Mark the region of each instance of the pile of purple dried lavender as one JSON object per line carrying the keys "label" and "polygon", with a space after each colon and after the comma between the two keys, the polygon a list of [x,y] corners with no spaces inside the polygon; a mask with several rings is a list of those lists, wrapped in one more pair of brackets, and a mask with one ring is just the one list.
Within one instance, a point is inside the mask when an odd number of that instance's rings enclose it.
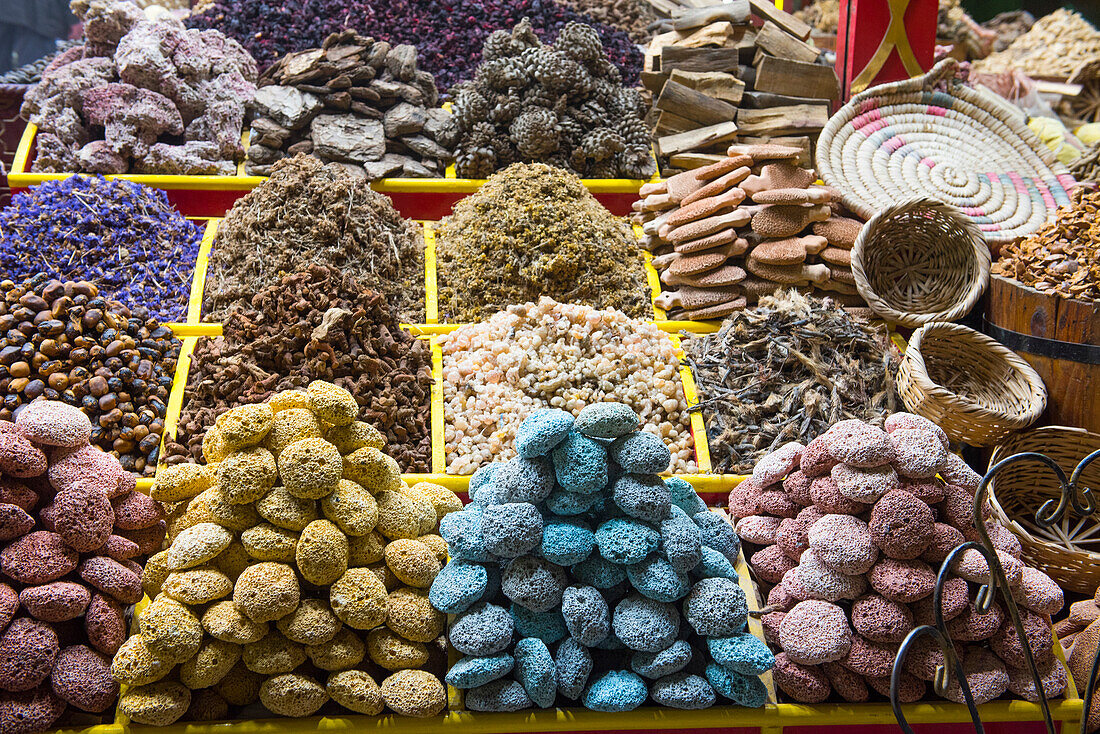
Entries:
{"label": "pile of purple dried lavender", "polygon": [[636,86],[642,64],[641,53],[625,32],[607,26],[552,0],[341,0],[217,0],[207,11],[190,17],[187,23],[194,28],[215,28],[244,45],[263,69],[288,52],[319,47],[326,36],[347,27],[392,44],[406,43],[418,46],[420,68],[433,74],[441,91],[472,76],[481,59],[481,49],[486,37],[494,30],[510,29],[526,16],[543,42],[551,42],[569,21],[580,21],[596,28],[609,59],[620,69],[625,85]]}
{"label": "pile of purple dried lavender", "polygon": [[95,282],[104,297],[118,301],[137,313],[146,313],[159,321],[181,321],[186,313],[192,275],[202,235],[202,229],[186,219],[169,204],[165,192],[122,180],[108,181],[102,177],[75,176],[59,181],[48,181],[14,197],[9,207],[0,211],[0,273],[17,282],[43,273],[51,279]]}

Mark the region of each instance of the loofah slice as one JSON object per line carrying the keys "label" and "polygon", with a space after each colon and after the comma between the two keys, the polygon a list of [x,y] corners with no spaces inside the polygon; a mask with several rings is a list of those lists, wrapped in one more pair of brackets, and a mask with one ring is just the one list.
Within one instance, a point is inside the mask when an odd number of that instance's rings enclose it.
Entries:
{"label": "loofah slice", "polygon": [[671,214],[659,230],[659,235],[664,237],[676,227],[719,213],[737,206],[745,197],[744,192],[738,188],[734,188],[721,194],[700,199],[689,205],[683,206]]}
{"label": "loofah slice", "polygon": [[863,226],[858,220],[834,215],[824,221],[813,223],[813,233],[826,238],[830,245],[851,250]]}
{"label": "loofah slice", "polygon": [[730,227],[740,227],[750,223],[752,216],[749,211],[739,209],[726,214],[706,217],[675,228],[667,232],[665,238],[674,244],[685,241],[699,238]]}
{"label": "loofah slice", "polygon": [[810,282],[820,283],[828,280],[829,274],[827,266],[821,265],[772,265],[760,262],[751,253],[746,260],[746,267],[749,272],[763,279],[780,284],[801,285]]}
{"label": "loofah slice", "polygon": [[826,263],[844,268],[851,268],[851,251],[842,248],[829,246],[824,249],[820,252],[821,259]]}
{"label": "loofah slice", "polygon": [[736,186],[750,175],[751,169],[746,166],[742,166],[706,184],[683,199],[681,205],[688,205],[706,197],[719,194]]}
{"label": "loofah slice", "polygon": [[795,205],[772,205],[761,210],[752,217],[752,230],[761,236],[781,238],[795,236],[812,223],[822,221],[828,218],[831,211],[828,205],[820,204],[808,207]]}
{"label": "loofah slice", "polygon": [[794,237],[775,240],[765,240],[752,249],[752,256],[757,262],[772,265],[794,265],[804,262],[808,254],[815,254],[822,251],[826,246],[825,239],[812,235],[804,237]]}
{"label": "loofah slice", "polygon": [[833,198],[832,192],[828,189],[821,187],[812,187],[810,188],[794,188],[772,189],[759,192],[752,197],[755,203],[764,204],[822,204],[831,202]]}
{"label": "loofah slice", "polygon": [[728,302],[740,296],[740,291],[734,286],[728,286],[712,288],[698,288],[690,286],[684,286],[678,291],[664,292],[653,301],[656,306],[667,311],[677,307],[692,310],[708,308]]}
{"label": "loofah slice", "polygon": [[[738,237],[736,229],[732,227],[717,233],[698,239],[679,243],[675,245],[675,251],[679,253],[687,253],[698,252],[738,241]],[[748,241],[742,240],[746,250],[748,246]]]}
{"label": "loofah slice", "polygon": [[703,320],[721,318],[737,311],[743,310],[747,305],[747,301],[744,296],[740,296],[730,301],[716,306],[714,306],[702,309],[688,310],[685,315],[689,320]]}
{"label": "loofah slice", "polygon": [[772,144],[754,144],[750,145],[740,144],[735,144],[727,147],[727,155],[746,155],[751,157],[754,163],[759,163],[768,160],[786,160],[798,158],[803,152],[802,148]]}
{"label": "loofah slice", "polygon": [[797,189],[804,188],[812,184],[816,177],[813,171],[799,167],[787,161],[781,161],[761,166],[759,175],[750,176],[743,181],[741,186],[751,198],[760,192],[771,189]]}
{"label": "loofah slice", "polygon": [[704,167],[699,168],[692,171],[698,179],[705,182],[709,182],[734,170],[741,167],[750,167],[753,163],[753,158],[748,155],[728,152],[728,158],[722,160]]}
{"label": "loofah slice", "polygon": [[744,281],[747,276],[746,272],[737,265],[727,264],[716,269],[697,276],[688,276],[676,275],[666,270],[661,277],[662,283],[669,285],[689,285],[702,288],[732,285]]}

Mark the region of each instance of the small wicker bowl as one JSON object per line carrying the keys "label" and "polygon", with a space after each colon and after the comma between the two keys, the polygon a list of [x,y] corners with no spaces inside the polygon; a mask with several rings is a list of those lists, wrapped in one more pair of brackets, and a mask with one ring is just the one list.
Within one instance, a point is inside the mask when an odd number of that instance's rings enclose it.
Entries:
{"label": "small wicker bowl", "polygon": [[857,289],[873,311],[888,322],[914,328],[935,321],[953,321],[963,317],[975,306],[988,284],[991,262],[989,248],[975,223],[954,206],[933,199],[917,197],[888,207],[880,211],[864,225],[852,249],[851,263]]}
{"label": "small wicker bowl", "polygon": [[936,322],[919,327],[911,336],[897,375],[897,385],[900,396],[909,411],[923,416],[940,425],[952,441],[979,447],[998,444],[1014,431],[1022,430],[1036,421],[1045,409],[1047,394],[1042,378],[1023,359],[990,337],[962,325],[944,322]]}
{"label": "small wicker bowl", "polygon": [[[1049,468],[1035,461],[1023,461],[1002,469],[991,483],[989,495],[994,517],[1020,539],[1025,563],[1047,572],[1063,589],[1091,596],[1100,584],[1100,533],[1096,532],[1100,520],[1076,517],[1071,508],[1054,529],[1040,528],[1035,521],[1035,513],[1047,500],[1059,498],[1061,492],[1056,476]],[[1017,453],[1037,451],[1055,460],[1068,477],[1081,459],[1100,448],[1100,435],[1083,429],[1058,426],[1046,426],[1011,436],[1006,442],[996,448],[990,460],[990,466]],[[1078,487],[1088,487],[1100,496],[1100,463],[1092,463],[1083,473]]]}

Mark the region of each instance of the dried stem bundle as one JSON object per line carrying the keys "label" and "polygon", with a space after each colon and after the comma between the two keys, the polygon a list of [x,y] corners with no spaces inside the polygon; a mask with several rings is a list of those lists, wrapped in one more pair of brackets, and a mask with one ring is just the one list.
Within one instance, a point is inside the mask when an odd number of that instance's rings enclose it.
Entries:
{"label": "dried stem bundle", "polygon": [[700,403],[691,410],[702,410],[707,422],[714,473],[751,473],[757,460],[788,441],[807,442],[841,419],[858,419],[877,424],[895,410],[898,403],[894,380],[898,359],[884,328],[861,324],[832,300],[803,295],[792,289],[762,298],[757,306],[729,316],[718,333],[686,339],[684,348],[699,391]]}

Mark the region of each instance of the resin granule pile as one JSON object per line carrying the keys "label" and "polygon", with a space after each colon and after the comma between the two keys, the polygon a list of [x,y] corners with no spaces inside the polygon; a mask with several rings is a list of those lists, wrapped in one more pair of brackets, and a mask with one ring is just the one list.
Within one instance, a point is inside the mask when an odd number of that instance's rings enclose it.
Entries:
{"label": "resin granule pile", "polygon": [[434,717],[446,706],[446,691],[440,679],[445,667],[444,615],[432,609],[427,591],[446,559],[446,545],[437,533],[439,519],[462,508],[459,498],[445,488],[423,482],[410,487],[402,481],[395,461],[383,452],[384,438],[372,425],[356,420],[359,410],[352,394],[330,383],[314,382],[307,389],[279,392],[267,402],[240,406],[222,414],[204,439],[205,466],[184,463],[161,471],[151,495],[167,507],[169,547],[148,560],[141,584],[152,601],[138,616],[138,633],[123,644],[113,660],[112,674],[129,688],[121,696],[118,708],[137,724],[167,725],[179,720],[227,719],[231,711],[259,702],[275,716],[309,717],[334,701],[321,715],[380,714],[385,706],[399,715]]}
{"label": "resin granule pile", "polygon": [[465,708],[476,711],[514,711],[525,708],[580,705],[603,712],[631,711],[647,702],[678,709],[705,709],[721,699],[745,707],[763,707],[768,693],[759,676],[773,667],[774,657],[763,642],[745,630],[748,603],[734,567],[741,548],[736,534],[725,518],[708,510],[691,485],[676,476],[664,481],[656,474],[668,464],[671,453],[658,436],[639,430],[639,416],[621,402],[589,405],[575,416],[561,410],[539,410],[524,420],[516,440],[519,457],[486,466],[471,478],[469,506],[442,519],[439,531],[448,544],[451,560],[432,583],[429,597],[435,608],[456,616],[448,631],[451,645],[463,655],[449,670],[446,682],[465,691]]}
{"label": "resin granule pile", "polygon": [[627,318],[620,312],[559,303],[545,297],[535,304],[512,306],[483,323],[467,325],[439,338],[443,359],[443,385],[447,473],[470,474],[481,465],[516,455],[513,439],[521,421],[534,410],[550,406],[576,414],[587,405],[612,400],[625,403],[640,414],[647,430],[656,433],[672,450],[671,470],[676,473],[696,472],[693,439],[674,346],[667,335],[652,324]]}
{"label": "resin granule pile", "polygon": [[427,341],[415,339],[402,329],[382,294],[360,287],[353,278],[330,266],[315,265],[292,274],[257,294],[252,307],[235,310],[223,325],[223,336],[199,340],[193,356],[177,436],[164,444],[168,463],[201,459],[203,437],[224,409],[264,400],[276,391],[304,387],[316,379],[331,381],[351,391],[360,404],[360,419],[376,427],[386,439],[386,450],[407,473],[430,471],[430,422],[431,358]]}
{"label": "resin granule pile", "polygon": [[284,274],[315,263],[336,266],[364,286],[383,292],[402,321],[419,324],[424,318],[424,273],[423,240],[415,223],[402,219],[385,195],[372,191],[366,179],[354,177],[338,164],[325,165],[313,157],[301,155],[275,163],[270,178],[236,203],[220,224],[212,252],[206,282],[203,313],[206,320],[223,320],[235,305],[247,305],[257,291],[275,283]]}
{"label": "resin granule pile", "polygon": [[806,442],[840,419],[858,418],[878,423],[896,407],[897,399],[893,379],[898,361],[884,332],[859,323],[835,303],[789,290],[761,298],[759,304],[727,317],[718,333],[685,339],[684,348],[693,371],[710,440],[710,450],[715,473],[747,474],[761,457],[788,441]]}
{"label": "resin granule pile", "polygon": [[618,309],[633,317],[648,316],[650,309],[644,259],[627,224],[610,214],[585,188],[578,178],[560,169],[542,164],[515,164],[495,175],[476,193],[459,202],[437,230],[436,247],[438,260],[440,316],[452,322],[477,321],[505,308],[547,296],[563,302]]}

